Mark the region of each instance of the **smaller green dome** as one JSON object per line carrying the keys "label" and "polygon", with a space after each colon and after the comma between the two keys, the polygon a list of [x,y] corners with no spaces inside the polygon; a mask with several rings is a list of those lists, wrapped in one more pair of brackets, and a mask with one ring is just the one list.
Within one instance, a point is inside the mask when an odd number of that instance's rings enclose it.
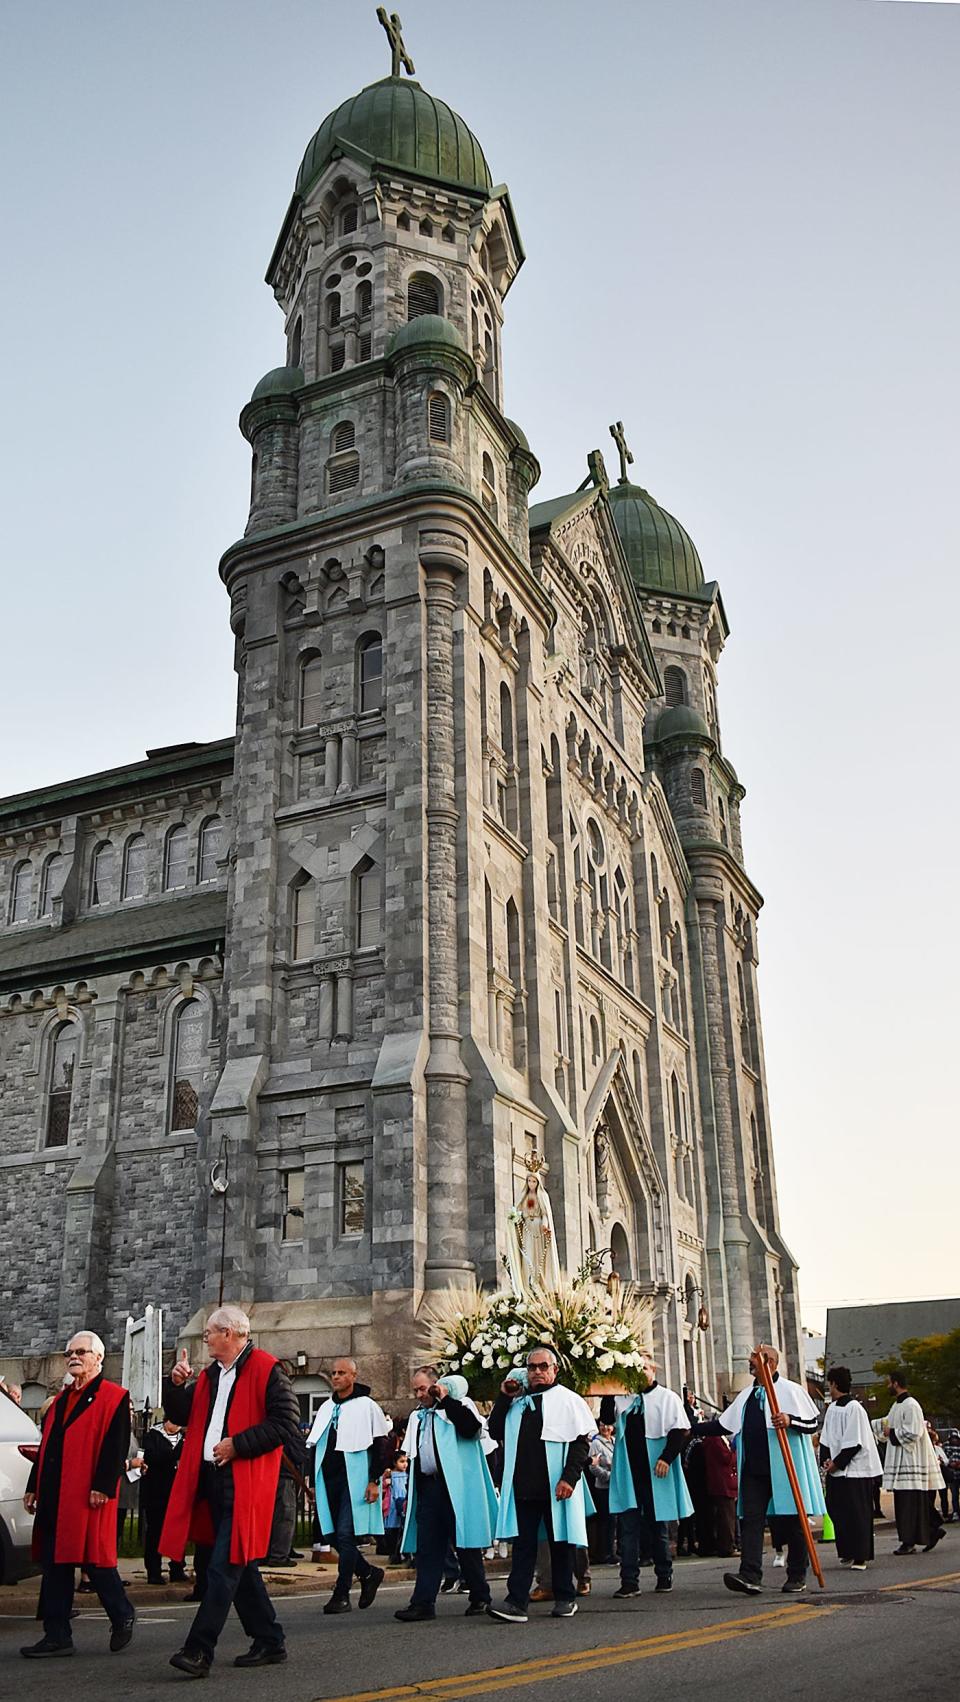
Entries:
{"label": "smaller green dome", "polygon": [[522,448],[531,453],[530,444],[525,434],[519,426],[514,420],[507,418],[506,423],[517,438]]}
{"label": "smaller green dome", "polygon": [[696,547],[683,526],[645,490],[629,483],[621,482],[609,488],[608,497],[620,539],[635,581],[640,587],[695,594],[704,587],[704,574]]}
{"label": "smaller green dome", "polygon": [[443,346],[455,349],[464,354],[468,354],[466,342],[459,330],[451,321],[437,314],[423,314],[396,328],[389,340],[386,351],[387,357],[421,345]]}
{"label": "smaller green dome", "polygon": [[289,394],[302,388],[305,383],[305,375],[303,369],[299,367],[282,366],[270,371],[257,383],[250,400],[255,401],[266,397]]}
{"label": "smaller green dome", "polygon": [[662,712],[656,725],[655,738],[660,741],[676,736],[692,736],[712,741],[712,736],[704,719],[691,705],[682,704],[670,707]]}

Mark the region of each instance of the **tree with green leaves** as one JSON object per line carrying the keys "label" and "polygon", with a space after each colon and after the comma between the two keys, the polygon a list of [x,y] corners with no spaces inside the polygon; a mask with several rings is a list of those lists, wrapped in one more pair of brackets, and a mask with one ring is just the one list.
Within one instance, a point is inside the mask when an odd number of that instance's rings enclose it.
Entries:
{"label": "tree with green leaves", "polygon": [[890,1372],[899,1368],[904,1372],[910,1391],[920,1403],[926,1415],[960,1424],[960,1327],[946,1334],[935,1334],[922,1338],[912,1338],[901,1343],[898,1354],[874,1363],[874,1369],[884,1380],[875,1388],[880,1407],[888,1393],[886,1380]]}

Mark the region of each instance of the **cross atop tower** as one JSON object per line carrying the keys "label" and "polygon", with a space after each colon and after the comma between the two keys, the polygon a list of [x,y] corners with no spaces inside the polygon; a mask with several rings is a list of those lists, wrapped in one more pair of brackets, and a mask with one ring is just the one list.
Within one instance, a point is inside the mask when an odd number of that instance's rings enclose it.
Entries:
{"label": "cross atop tower", "polygon": [[617,421],[614,425],[610,425],[609,430],[616,445],[620,460],[621,472],[618,483],[623,484],[629,483],[627,472],[627,464],[633,465],[634,458],[627,445],[622,421]]}
{"label": "cross atop tower", "polygon": [[398,13],[394,13],[388,16],[386,9],[382,6],[377,7],[377,17],[385,31],[391,46],[392,57],[391,76],[399,77],[402,64],[408,75],[413,76],[415,72],[415,66],[405,47],[402,35],[402,22]]}

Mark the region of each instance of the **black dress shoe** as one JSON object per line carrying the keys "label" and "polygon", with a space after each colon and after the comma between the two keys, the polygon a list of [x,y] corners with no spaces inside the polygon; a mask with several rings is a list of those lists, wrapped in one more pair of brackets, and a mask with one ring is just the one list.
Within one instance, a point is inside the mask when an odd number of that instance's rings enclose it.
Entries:
{"label": "black dress shoe", "polygon": [[410,1604],[406,1608],[395,1611],[394,1618],[402,1622],[411,1623],[436,1619],[435,1609],[422,1604]]}
{"label": "black dress shoe", "polygon": [[196,1589],[194,1589],[182,1598],[184,1602],[191,1603],[198,1603],[203,1599]]}
{"label": "black dress shoe", "polygon": [[169,1664],[193,1679],[203,1679],[209,1676],[212,1662],[204,1653],[184,1647],[175,1653],[170,1659]]}
{"label": "black dress shoe", "polygon": [[151,1586],[163,1586],[165,1581],[162,1576],[148,1576],[146,1580],[147,1584]]}
{"label": "black dress shoe", "polygon": [[288,1658],[287,1650],[284,1645],[270,1646],[254,1641],[246,1654],[234,1658],[233,1666],[241,1668],[252,1668],[285,1663]]}
{"label": "black dress shoe", "polygon": [[346,1613],[351,1611],[351,1603],[348,1596],[334,1594],[324,1606],[322,1612],[326,1615],[332,1615]]}
{"label": "black dress shoe", "polygon": [[134,1614],[113,1626],[109,1646],[111,1652],[118,1652],[127,1647],[132,1639],[136,1615]]}
{"label": "black dress shoe", "polygon": [[21,1647],[20,1652],[23,1657],[29,1659],[68,1656],[72,1656],[74,1652],[73,1642],[59,1643],[45,1636],[33,1645]]}
{"label": "black dress shoe", "polygon": [[373,1602],[386,1573],[382,1568],[374,1567],[361,1582],[358,1606],[361,1610],[369,1607]]}
{"label": "black dress shoe", "polygon": [[945,1536],[945,1530],[941,1527],[932,1535],[931,1539],[927,1544],[923,1546],[922,1552],[927,1553],[932,1551]]}
{"label": "black dress shoe", "polygon": [[738,1573],[724,1573],[723,1578],[724,1585],[731,1591],[748,1595],[757,1595],[761,1593],[760,1585],[744,1578]]}

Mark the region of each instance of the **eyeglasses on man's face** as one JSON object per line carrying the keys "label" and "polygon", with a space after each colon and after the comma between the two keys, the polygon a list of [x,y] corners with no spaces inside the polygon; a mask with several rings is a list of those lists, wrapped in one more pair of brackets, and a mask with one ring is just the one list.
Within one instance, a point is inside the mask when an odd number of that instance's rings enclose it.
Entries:
{"label": "eyeglasses on man's face", "polygon": [[67,1358],[86,1356],[84,1355],[96,1356],[96,1351],[90,1348],[82,1349],[72,1347],[67,1350]]}
{"label": "eyeglasses on man's face", "polygon": [[527,1366],[528,1370],[548,1370],[552,1369],[553,1361],[528,1361]]}

